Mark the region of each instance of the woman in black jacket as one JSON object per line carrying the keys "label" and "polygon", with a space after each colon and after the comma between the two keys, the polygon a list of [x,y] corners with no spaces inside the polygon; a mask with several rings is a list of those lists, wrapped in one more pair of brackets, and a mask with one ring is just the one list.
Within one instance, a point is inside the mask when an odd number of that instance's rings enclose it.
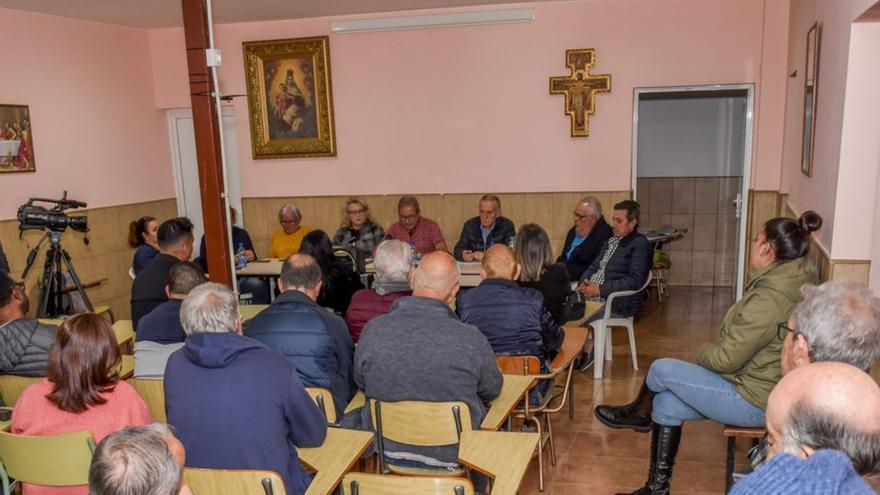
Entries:
{"label": "woman in black jacket", "polygon": [[329,236],[323,230],[314,230],[303,238],[299,253],[308,254],[315,258],[321,268],[323,279],[322,287],[317,302],[321,306],[332,309],[336,314],[345,315],[353,294],[364,287],[357,272],[335,257]]}
{"label": "woman in black jacket", "polygon": [[545,230],[537,224],[526,224],[521,226],[515,238],[515,254],[517,263],[522,267],[519,280],[521,286],[537,289],[544,297],[544,304],[558,325],[565,324],[564,306],[567,296],[571,292],[568,273],[566,267],[563,263],[554,263],[552,250],[549,238]]}

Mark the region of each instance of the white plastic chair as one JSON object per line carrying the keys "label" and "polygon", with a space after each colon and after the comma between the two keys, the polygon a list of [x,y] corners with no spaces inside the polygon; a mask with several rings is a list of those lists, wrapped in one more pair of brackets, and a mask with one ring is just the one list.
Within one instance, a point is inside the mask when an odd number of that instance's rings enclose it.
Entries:
{"label": "white plastic chair", "polygon": [[136,277],[135,271],[134,271],[133,267],[130,267],[128,271],[128,273],[131,279],[134,280]]}
{"label": "white plastic chair", "polygon": [[604,369],[604,361],[612,361],[612,342],[610,330],[614,327],[625,327],[627,330],[633,369],[638,370],[636,347],[634,334],[633,317],[617,318],[612,318],[612,303],[616,298],[634,295],[645,290],[652,280],[652,275],[649,270],[645,283],[639,290],[620,291],[612,293],[606,299],[603,318],[590,323],[594,331],[594,353],[595,361],[593,366],[594,370],[594,379],[602,379]]}

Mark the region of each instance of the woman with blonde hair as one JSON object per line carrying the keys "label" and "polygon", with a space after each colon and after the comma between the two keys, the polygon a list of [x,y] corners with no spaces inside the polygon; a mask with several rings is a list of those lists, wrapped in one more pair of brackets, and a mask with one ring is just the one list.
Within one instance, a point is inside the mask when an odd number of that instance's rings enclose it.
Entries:
{"label": "woman with blonde hair", "polygon": [[369,207],[366,202],[360,198],[352,197],[346,201],[343,217],[342,227],[336,231],[331,242],[335,246],[340,246],[360,251],[365,258],[372,258],[375,249],[382,240],[385,234],[383,227],[371,220]]}

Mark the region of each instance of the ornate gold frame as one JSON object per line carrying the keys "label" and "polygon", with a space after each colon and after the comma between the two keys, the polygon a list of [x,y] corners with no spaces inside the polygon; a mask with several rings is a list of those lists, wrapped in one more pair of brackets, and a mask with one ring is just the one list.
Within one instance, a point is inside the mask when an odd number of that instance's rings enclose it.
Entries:
{"label": "ornate gold frame", "polygon": [[[336,145],[330,69],[329,36],[277,40],[244,42],[243,49],[249,108],[249,118],[253,159],[320,157],[336,156]],[[267,61],[306,59],[311,61],[312,103],[317,137],[274,138],[270,136],[269,105],[266,76],[264,65]]]}

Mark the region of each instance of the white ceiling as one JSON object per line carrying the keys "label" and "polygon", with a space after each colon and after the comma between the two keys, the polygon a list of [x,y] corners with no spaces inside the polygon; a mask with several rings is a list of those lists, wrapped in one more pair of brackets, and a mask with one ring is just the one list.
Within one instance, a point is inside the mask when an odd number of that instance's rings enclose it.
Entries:
{"label": "white ceiling", "polygon": [[[452,7],[520,3],[533,3],[552,0],[212,0],[214,23],[227,23],[316,17]],[[142,28],[182,26],[181,0],[0,0],[0,7],[60,16]]]}

